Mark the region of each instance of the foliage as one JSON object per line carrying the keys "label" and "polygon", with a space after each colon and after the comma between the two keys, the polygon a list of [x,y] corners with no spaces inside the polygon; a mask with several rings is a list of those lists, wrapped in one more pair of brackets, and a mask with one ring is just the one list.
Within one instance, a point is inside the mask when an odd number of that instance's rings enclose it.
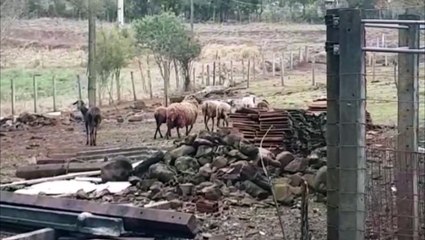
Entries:
{"label": "foliage", "polygon": [[97,33],[96,40],[96,67],[97,71],[101,78],[102,84],[106,84],[113,73],[120,70],[127,65],[129,61],[134,55],[134,46],[133,37],[125,30],[121,30],[117,27],[108,30],[102,29]]}
{"label": "foliage", "polygon": [[[135,32],[135,37],[139,46],[150,49],[154,53],[156,61],[161,70],[164,81],[168,82],[169,80],[170,63],[174,60],[179,62],[182,68],[189,70],[191,61],[199,55],[201,50],[200,44],[189,34],[184,25],[174,14],[165,12],[159,15],[147,16],[140,20],[135,21],[133,25]],[[185,75],[186,83],[185,85],[188,89],[190,82],[189,75]]]}

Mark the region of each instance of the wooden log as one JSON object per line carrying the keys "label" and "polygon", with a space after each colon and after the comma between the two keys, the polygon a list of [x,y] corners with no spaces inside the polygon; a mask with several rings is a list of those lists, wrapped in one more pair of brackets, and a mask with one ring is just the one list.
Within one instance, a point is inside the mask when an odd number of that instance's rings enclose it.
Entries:
{"label": "wooden log", "polygon": [[33,179],[38,178],[49,177],[66,174],[68,173],[81,172],[100,170],[105,163],[104,162],[100,163],[82,163],[70,162],[69,164],[65,163],[61,164],[52,164],[36,165],[32,165],[22,166],[17,169],[16,173],[16,177],[26,179]]}

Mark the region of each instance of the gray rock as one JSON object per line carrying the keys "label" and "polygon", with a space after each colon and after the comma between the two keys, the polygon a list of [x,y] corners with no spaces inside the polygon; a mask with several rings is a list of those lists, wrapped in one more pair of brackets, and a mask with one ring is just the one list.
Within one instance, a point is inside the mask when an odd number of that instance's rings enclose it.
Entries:
{"label": "gray rock", "polygon": [[175,160],[175,166],[178,171],[182,173],[188,173],[193,174],[197,173],[200,167],[200,166],[197,160],[194,158],[187,156],[181,156]]}
{"label": "gray rock", "polygon": [[206,164],[200,168],[199,169],[199,174],[207,178],[209,178],[211,175],[213,171],[211,167],[211,165],[212,164],[208,163]]}
{"label": "gray rock", "polygon": [[117,156],[115,159],[105,164],[101,169],[101,177],[102,181],[106,182],[109,181],[128,181],[128,178],[132,175],[133,169],[133,168],[130,162],[127,157],[121,156]]}
{"label": "gray rock", "polygon": [[222,193],[220,189],[217,185],[213,184],[215,185],[204,187],[201,191],[203,194],[205,198],[205,199],[209,200],[216,201],[220,199],[222,195]]}
{"label": "gray rock", "polygon": [[249,159],[255,159],[257,157],[259,150],[256,146],[250,143],[247,143],[243,141],[240,142],[239,150],[242,154],[246,155]]}
{"label": "gray rock", "polygon": [[198,163],[202,166],[204,165],[212,162],[212,156],[203,156],[205,157],[196,158],[198,159]]}
{"label": "gray rock", "polygon": [[291,153],[287,151],[283,151],[276,156],[276,160],[280,162],[281,166],[281,168],[284,168],[291,162],[295,159],[292,153]]}
{"label": "gray rock", "polygon": [[202,146],[199,146],[195,157],[198,158],[202,157],[211,156],[213,153],[213,148],[209,146],[205,145],[200,145]]}
{"label": "gray rock", "polygon": [[248,180],[246,180],[242,183],[241,188],[241,190],[243,190],[251,196],[260,200],[266,199],[269,195],[269,193],[254,183]]}
{"label": "gray rock", "polygon": [[162,182],[168,182],[174,178],[176,174],[171,168],[166,165],[162,163],[156,163],[158,164],[151,165],[149,168],[149,177],[152,178],[157,179]]}
{"label": "gray rock", "polygon": [[324,166],[320,168],[315,175],[313,181],[313,187],[315,190],[316,191],[320,193],[326,193],[327,189],[326,187],[327,173],[327,166]]}
{"label": "gray rock", "polygon": [[193,146],[198,147],[202,145],[211,146],[213,146],[213,143],[210,141],[206,139],[200,138],[196,138],[193,143]]}
{"label": "gray rock", "polygon": [[228,165],[228,161],[226,157],[222,156],[218,156],[216,157],[215,157],[211,165],[212,165],[213,168],[218,169],[222,168]]}
{"label": "gray rock", "polygon": [[128,180],[133,186],[138,185],[140,183],[141,183],[142,180],[138,177],[136,176],[130,176]]}
{"label": "gray rock", "polygon": [[301,175],[297,173],[297,174],[290,175],[289,177],[290,181],[290,185],[294,187],[299,187],[304,180]]}
{"label": "gray rock", "polygon": [[291,161],[284,169],[284,170],[291,173],[304,172],[308,166],[308,160],[306,159],[301,158]]}
{"label": "gray rock", "polygon": [[194,147],[186,145],[183,145],[179,147],[174,149],[169,152],[172,159],[174,159],[174,160],[182,156],[190,156],[194,154],[196,150]]}
{"label": "gray rock", "polygon": [[245,155],[243,154],[238,150],[234,149],[230,151],[227,154],[228,156],[242,160],[246,160],[249,158]]}

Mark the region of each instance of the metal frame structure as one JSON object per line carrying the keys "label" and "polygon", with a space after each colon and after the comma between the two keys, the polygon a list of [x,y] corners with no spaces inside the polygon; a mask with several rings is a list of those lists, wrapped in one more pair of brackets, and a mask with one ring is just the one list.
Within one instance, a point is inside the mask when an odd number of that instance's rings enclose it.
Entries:
{"label": "metal frame structure", "polygon": [[[366,153],[366,90],[365,67],[365,52],[386,52],[399,53],[398,59],[399,77],[398,96],[398,123],[397,146],[395,160],[397,166],[394,170],[395,182],[397,190],[397,230],[394,234],[397,239],[418,239],[419,226],[417,190],[417,172],[414,166],[416,160],[414,156],[418,148],[418,104],[419,96],[417,92],[419,59],[417,54],[425,54],[425,49],[419,49],[419,32],[425,24],[417,15],[400,15],[398,20],[361,19],[360,10],[352,9],[329,9],[325,18],[327,27],[327,38],[326,42],[327,62],[327,142],[328,167],[327,180],[328,203],[327,224],[328,239],[360,240],[366,237],[366,222],[367,210],[365,200],[367,196],[366,187],[367,174]],[[365,47],[365,27],[399,29],[399,48],[383,48]]]}

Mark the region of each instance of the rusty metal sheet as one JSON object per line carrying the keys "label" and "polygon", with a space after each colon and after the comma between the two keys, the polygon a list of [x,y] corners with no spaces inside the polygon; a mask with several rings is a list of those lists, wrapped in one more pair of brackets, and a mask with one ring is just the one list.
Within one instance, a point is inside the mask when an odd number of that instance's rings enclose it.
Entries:
{"label": "rusty metal sheet", "polygon": [[31,195],[15,194],[11,192],[0,191],[0,202],[13,205],[37,207],[54,210],[58,210],[74,212],[88,212],[102,216],[123,218],[124,226],[127,231],[131,231],[153,235],[162,235],[180,237],[193,238],[199,230],[195,215],[167,210],[147,209],[129,206],[105,203],[99,203],[81,200],[61,198],[56,198],[44,196],[35,196]]}

